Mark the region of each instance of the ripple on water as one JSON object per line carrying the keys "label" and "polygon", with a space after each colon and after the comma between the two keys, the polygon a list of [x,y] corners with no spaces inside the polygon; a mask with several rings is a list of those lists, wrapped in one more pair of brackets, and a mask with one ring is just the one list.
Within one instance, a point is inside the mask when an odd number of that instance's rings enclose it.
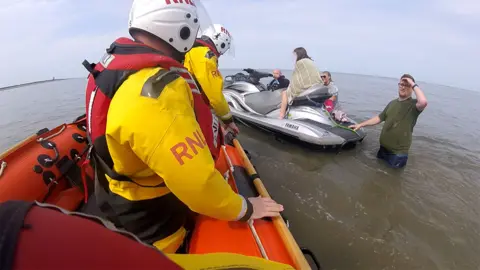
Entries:
{"label": "ripple on water", "polygon": [[[367,137],[357,148],[337,154],[314,151],[288,143],[276,142],[272,136],[246,127],[241,127],[240,139],[245,148],[250,150],[254,162],[271,195],[286,207],[285,212],[291,224],[291,229],[301,246],[307,246],[317,254],[326,269],[442,269],[477,270],[480,263],[480,182],[478,176],[480,172],[480,118],[470,116],[478,114],[478,94],[454,89],[458,95],[451,97],[452,88],[423,84],[430,106],[421,114],[414,133],[414,139],[407,168],[403,170],[391,170],[375,158],[381,126],[367,128]],[[85,79],[41,84],[0,92],[0,115],[5,116],[0,118],[0,150],[4,150],[40,129],[46,127],[52,128],[65,121],[70,121],[84,112],[84,95]],[[340,98],[349,114],[355,119],[363,120],[379,113],[396,94],[396,80],[344,74],[334,74],[341,93]],[[447,99],[449,104],[444,106]]]}

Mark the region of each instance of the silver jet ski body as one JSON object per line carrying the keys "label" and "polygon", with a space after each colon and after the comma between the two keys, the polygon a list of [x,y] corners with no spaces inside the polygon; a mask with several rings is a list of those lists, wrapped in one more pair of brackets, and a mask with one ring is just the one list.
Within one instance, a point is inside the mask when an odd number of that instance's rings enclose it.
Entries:
{"label": "silver jet ski body", "polygon": [[357,122],[349,118],[347,122],[338,122],[324,109],[323,102],[332,96],[328,93],[328,88],[321,84],[315,85],[305,91],[294,100],[287,110],[287,117],[283,119],[278,118],[280,114],[281,94],[285,89],[271,90],[259,80],[273,75],[250,69],[244,69],[248,74],[239,73],[225,77],[223,93],[230,107],[231,112],[237,120],[275,133],[297,139],[306,143],[321,146],[343,146],[349,144],[355,144],[363,140],[366,134],[363,128],[355,131],[347,127]]}

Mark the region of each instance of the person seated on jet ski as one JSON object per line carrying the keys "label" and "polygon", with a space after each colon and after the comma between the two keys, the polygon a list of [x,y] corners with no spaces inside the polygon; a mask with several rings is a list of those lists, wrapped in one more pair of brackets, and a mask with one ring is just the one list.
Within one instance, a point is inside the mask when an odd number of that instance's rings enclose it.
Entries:
{"label": "person seated on jet ski", "polygon": [[333,108],[337,105],[338,99],[338,92],[339,92],[337,87],[332,80],[331,75],[332,74],[328,71],[324,71],[321,75],[321,78],[323,82],[323,85],[327,87],[328,89],[328,93],[332,96],[329,98],[333,103]]}
{"label": "person seated on jet ski", "polygon": [[[193,76],[197,83],[200,87],[205,99],[217,115],[227,127],[227,129],[233,131],[236,135],[240,131],[233,121],[233,117],[223,94],[223,77],[218,68],[218,58],[229,50],[233,42],[233,38],[223,25],[215,24],[203,32],[201,37],[196,40],[194,46],[190,51],[186,53],[185,58],[184,65]],[[218,127],[215,131],[221,131]],[[219,134],[213,134],[214,138]],[[202,130],[206,136],[206,131]]]}
{"label": "person seated on jet ski", "polygon": [[279,89],[286,88],[289,86],[290,82],[281,72],[279,69],[275,69],[274,71],[273,69],[273,77],[274,79],[267,85],[267,89],[271,91],[274,91]]}
{"label": "person seated on jet ski", "polygon": [[328,71],[324,71],[321,76],[324,85],[328,87],[328,91],[331,96],[331,97],[324,102],[324,107],[333,117],[335,121],[346,123],[344,122],[349,122],[349,120],[346,113],[343,111],[338,103],[338,90],[337,86],[333,83],[331,76],[331,73]]}
{"label": "person seated on jet ski", "polygon": [[295,67],[291,78],[291,82],[286,90],[282,92],[282,98],[279,118],[281,119],[285,118],[286,109],[288,104],[292,104],[295,97],[296,97],[309,88],[314,85],[322,83],[320,73],[317,68],[314,62],[308,55],[306,50],[302,47],[297,47],[293,52],[295,59]]}

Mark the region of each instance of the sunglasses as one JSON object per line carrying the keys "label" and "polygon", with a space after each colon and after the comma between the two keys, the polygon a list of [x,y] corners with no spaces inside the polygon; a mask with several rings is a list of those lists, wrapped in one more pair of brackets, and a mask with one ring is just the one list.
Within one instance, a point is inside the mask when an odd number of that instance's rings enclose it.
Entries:
{"label": "sunglasses", "polygon": [[323,79],[327,78],[327,76],[323,75],[321,75],[322,80]]}

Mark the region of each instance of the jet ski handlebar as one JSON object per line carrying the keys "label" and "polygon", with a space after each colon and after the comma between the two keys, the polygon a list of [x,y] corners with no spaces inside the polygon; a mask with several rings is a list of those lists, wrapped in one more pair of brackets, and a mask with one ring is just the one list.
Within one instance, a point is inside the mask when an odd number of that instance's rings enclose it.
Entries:
{"label": "jet ski handlebar", "polygon": [[245,69],[242,70],[248,73],[250,77],[253,77],[259,79],[270,77],[273,77],[273,74],[257,71],[253,69],[249,68]]}

